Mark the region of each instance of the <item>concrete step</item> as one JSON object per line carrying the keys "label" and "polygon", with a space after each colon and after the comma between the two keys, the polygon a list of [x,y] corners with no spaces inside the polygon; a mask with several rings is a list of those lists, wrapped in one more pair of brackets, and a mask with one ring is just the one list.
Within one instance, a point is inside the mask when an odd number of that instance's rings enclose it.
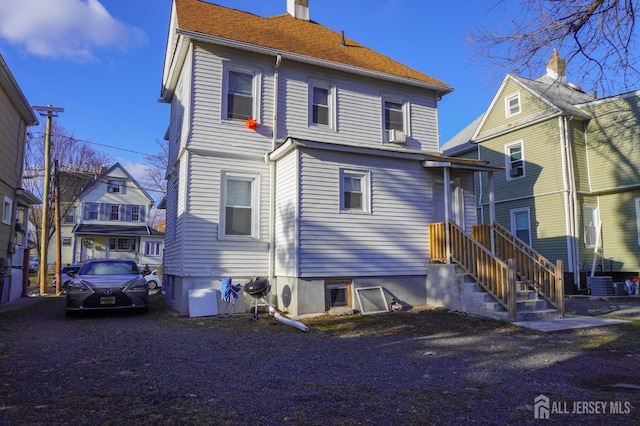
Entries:
{"label": "concrete step", "polygon": [[546,300],[542,299],[527,299],[529,300],[517,301],[516,304],[516,310],[517,312],[522,310],[525,311],[537,310],[546,309],[550,309],[550,307]]}
{"label": "concrete step", "polygon": [[515,322],[523,321],[535,321],[542,320],[557,319],[559,316],[557,309],[540,309],[538,310],[525,310],[517,312]]}

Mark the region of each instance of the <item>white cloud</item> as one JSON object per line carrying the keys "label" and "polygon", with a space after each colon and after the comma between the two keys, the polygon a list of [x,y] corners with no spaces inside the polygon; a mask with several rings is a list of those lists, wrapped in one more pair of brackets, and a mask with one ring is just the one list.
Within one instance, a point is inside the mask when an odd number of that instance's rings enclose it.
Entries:
{"label": "white cloud", "polygon": [[45,58],[68,58],[76,60],[90,60],[94,58],[93,49],[115,47],[122,49],[145,43],[147,39],[146,34],[140,29],[122,22],[112,17],[99,0],[0,0],[0,37],[10,43],[24,48],[28,53]]}

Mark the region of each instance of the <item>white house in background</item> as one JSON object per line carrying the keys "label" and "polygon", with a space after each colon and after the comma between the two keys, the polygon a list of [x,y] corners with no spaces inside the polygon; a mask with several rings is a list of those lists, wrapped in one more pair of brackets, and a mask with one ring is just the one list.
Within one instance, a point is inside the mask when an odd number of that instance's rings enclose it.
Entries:
{"label": "white house in background", "polygon": [[[62,264],[81,262],[91,259],[114,258],[134,259],[141,265],[148,264],[152,267],[161,266],[164,244],[164,234],[150,226],[149,212],[154,203],[153,199],[120,164],[117,163],[97,176],[72,200],[74,205],[61,220],[61,232]],[[50,263],[55,260],[55,237],[50,245],[49,258]]]}
{"label": "white house in background", "polygon": [[372,297],[379,306],[381,296],[362,289],[380,286],[387,302],[393,297],[407,305],[426,304],[426,279],[429,256],[428,223],[445,219],[447,211],[465,229],[474,223],[473,169],[486,163],[439,156],[437,109],[440,98],[453,90],[447,84],[397,62],[309,19],[309,1],[288,0],[287,13],[267,18],[197,0],[173,0],[162,81],[161,100],[172,105],[168,132],[169,154],[164,283],[168,303],[179,312],[187,312],[189,290],[203,288],[220,289],[220,279],[230,277],[234,283],[244,283],[256,275],[270,278],[273,303],[290,315],[318,313],[342,304],[359,310],[363,298]]}

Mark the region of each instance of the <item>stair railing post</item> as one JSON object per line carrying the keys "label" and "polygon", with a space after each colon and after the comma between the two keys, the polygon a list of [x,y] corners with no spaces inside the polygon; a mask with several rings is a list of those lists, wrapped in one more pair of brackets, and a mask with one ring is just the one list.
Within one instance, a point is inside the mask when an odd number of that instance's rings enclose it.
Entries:
{"label": "stair railing post", "polygon": [[494,188],[493,171],[489,171],[488,174],[489,203],[489,218],[490,230],[491,252],[495,256],[495,232],[494,228],[495,218],[495,197]]}
{"label": "stair railing post", "polygon": [[565,309],[564,302],[564,294],[563,271],[563,260],[557,260],[556,263],[556,280],[555,278],[556,286],[555,292],[556,294],[557,307],[558,313],[560,318],[563,318]]}
{"label": "stair railing post", "polygon": [[448,167],[444,167],[443,171],[444,179],[444,191],[443,189],[444,197],[444,210],[445,234],[446,254],[447,264],[451,264],[451,241],[450,228],[449,224],[451,207],[450,190],[450,171]]}
{"label": "stair railing post", "polygon": [[515,261],[513,258],[509,258],[507,262],[508,265],[507,278],[508,297],[507,304],[509,308],[509,313],[512,321],[515,321],[516,317],[516,278]]}

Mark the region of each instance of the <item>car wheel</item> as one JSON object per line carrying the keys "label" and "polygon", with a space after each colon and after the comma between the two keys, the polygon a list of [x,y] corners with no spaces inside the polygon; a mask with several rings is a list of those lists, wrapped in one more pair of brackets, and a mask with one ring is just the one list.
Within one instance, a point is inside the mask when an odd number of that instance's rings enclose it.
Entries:
{"label": "car wheel", "polygon": [[150,281],[148,281],[148,288],[152,290],[156,288],[157,288],[157,282],[152,280]]}

